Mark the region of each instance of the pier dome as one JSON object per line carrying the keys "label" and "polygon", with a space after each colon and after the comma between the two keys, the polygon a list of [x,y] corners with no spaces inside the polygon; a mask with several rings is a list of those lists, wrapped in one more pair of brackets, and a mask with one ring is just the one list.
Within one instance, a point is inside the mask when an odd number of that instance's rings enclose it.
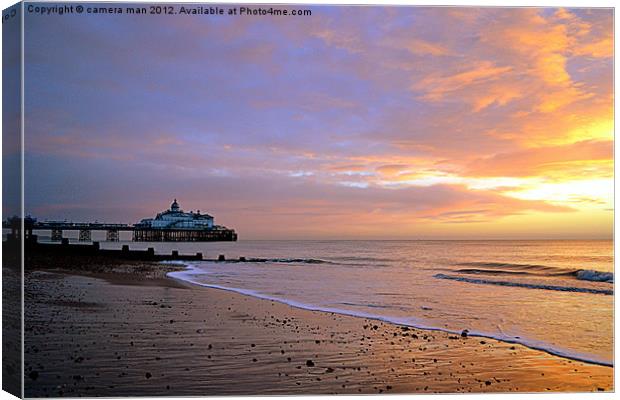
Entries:
{"label": "pier dome", "polygon": [[170,207],[170,211],[177,212],[181,211],[180,208],[179,204],[178,204],[176,199],[174,199],[174,200]]}

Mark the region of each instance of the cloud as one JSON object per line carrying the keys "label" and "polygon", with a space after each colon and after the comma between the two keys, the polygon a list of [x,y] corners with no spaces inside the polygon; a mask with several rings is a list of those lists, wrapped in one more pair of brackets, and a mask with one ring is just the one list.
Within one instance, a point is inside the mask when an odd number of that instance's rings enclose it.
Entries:
{"label": "cloud", "polygon": [[387,175],[396,175],[410,168],[410,165],[404,164],[390,164],[386,165],[382,165],[376,168],[376,170],[382,174]]}
{"label": "cloud", "polygon": [[494,176],[513,177],[536,176],[547,175],[553,173],[559,173],[574,172],[566,165],[571,164],[581,167],[591,164],[595,165],[602,161],[613,162],[613,141],[583,141],[567,145],[527,149],[506,153],[502,153],[475,160],[468,165],[465,174],[472,176]]}
{"label": "cloud", "polygon": [[408,43],[407,47],[410,52],[417,55],[423,55],[440,56],[449,55],[450,51],[444,46],[438,43],[433,43],[420,39],[413,39]]}
{"label": "cloud", "polygon": [[418,90],[424,92],[423,99],[438,101],[449,95],[455,95],[458,91],[468,89],[470,86],[484,84],[498,79],[504,74],[512,70],[511,66],[498,66],[491,62],[487,61],[482,61],[468,67],[465,71],[447,76],[430,76],[421,80],[413,86],[413,90]]}
{"label": "cloud", "polygon": [[609,58],[613,56],[614,43],[612,37],[605,37],[600,39],[593,42],[583,44],[576,47],[573,53],[576,56],[588,56],[596,58]]}
{"label": "cloud", "polygon": [[[310,233],[325,229],[355,235],[356,230],[365,225],[372,227],[372,234],[379,236],[391,232],[423,232],[423,226],[415,225],[424,220],[447,223],[465,219],[459,213],[472,213],[472,220],[498,218],[534,211],[566,213],[570,208],[551,205],[538,201],[513,199],[488,191],[472,191],[460,185],[442,185],[389,189],[372,186],[365,188],[324,183],[310,179],[302,182],[294,177],[271,175],[220,176],[205,174],[201,176],[179,174],[175,169],[137,169],[133,162],[122,161],[112,164],[96,159],[81,160],[67,159],[59,167],[55,158],[44,157],[31,160],[41,167],[28,169],[27,182],[28,210],[48,218],[67,218],[75,221],[90,219],[131,222],[147,217],[168,206],[170,196],[177,197],[185,209],[202,209],[215,215],[218,223],[235,227],[247,238],[270,237],[291,227],[291,217],[294,215],[295,225]],[[71,175],[73,184],[62,191],[54,190],[55,184],[67,174]],[[42,169],[53,167],[54,174],[42,174]],[[166,181],[166,185],[152,184]]]}

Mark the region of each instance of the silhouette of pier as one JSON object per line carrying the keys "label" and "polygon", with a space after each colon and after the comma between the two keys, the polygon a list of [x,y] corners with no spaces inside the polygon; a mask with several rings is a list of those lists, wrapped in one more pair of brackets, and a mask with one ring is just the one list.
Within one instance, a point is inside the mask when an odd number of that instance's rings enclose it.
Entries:
{"label": "silhouette of pier", "polygon": [[[207,229],[189,229],[177,228],[173,229],[163,228],[148,228],[133,225],[91,222],[44,221],[40,222],[33,218],[27,216],[24,220],[24,229],[26,237],[33,236],[33,230],[47,230],[51,232],[51,241],[60,242],[64,239],[63,233],[69,231],[78,231],[78,240],[84,242],[92,242],[92,231],[106,231],[106,241],[116,242],[120,240],[119,232],[132,232],[132,240],[139,242],[164,242],[177,241],[181,242],[208,241],[237,241],[237,233],[233,230],[218,226]],[[21,219],[13,216],[3,223],[3,228],[11,229],[14,236],[21,228]]]}
{"label": "silhouette of pier", "polygon": [[106,241],[119,241],[119,232],[124,231],[134,232],[134,227],[127,224],[120,224],[100,223],[96,222],[92,223],[79,223],[59,221],[47,221],[43,222],[34,222],[32,228],[34,230],[51,230],[51,241],[61,241],[63,238],[63,231],[79,231],[78,237],[80,241],[86,241],[88,242],[92,240],[92,231],[106,231]]}

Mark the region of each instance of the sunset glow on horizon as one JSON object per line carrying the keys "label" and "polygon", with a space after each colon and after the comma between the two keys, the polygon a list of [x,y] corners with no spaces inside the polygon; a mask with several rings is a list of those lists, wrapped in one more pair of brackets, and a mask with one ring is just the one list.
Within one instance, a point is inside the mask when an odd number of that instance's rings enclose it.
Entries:
{"label": "sunset glow on horizon", "polygon": [[185,19],[130,16],[67,16],[50,18],[28,14],[25,36],[25,81],[26,211],[39,219],[93,220],[132,223],[163,211],[175,197],[186,211],[199,209],[215,216],[216,223],[236,229],[241,239],[508,239],[611,239],[613,234],[614,121],[613,108],[613,9],[516,8],[332,7],[311,6],[312,16],[294,18],[191,16]]}

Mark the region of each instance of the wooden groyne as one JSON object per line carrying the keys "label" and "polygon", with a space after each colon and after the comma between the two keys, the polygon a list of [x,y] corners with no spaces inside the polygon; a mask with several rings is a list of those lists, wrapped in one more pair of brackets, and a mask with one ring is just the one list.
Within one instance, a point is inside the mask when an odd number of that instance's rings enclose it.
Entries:
{"label": "wooden groyne", "polygon": [[[123,245],[120,250],[106,249],[101,249],[98,241],[91,244],[70,244],[66,237],[60,244],[46,243],[39,243],[35,235],[25,241],[25,248],[26,257],[30,254],[44,255],[75,256],[95,256],[109,258],[142,261],[165,261],[170,260],[191,261],[204,260],[203,253],[199,252],[194,254],[179,254],[178,250],[174,250],[169,254],[156,254],[153,247],[143,250],[130,250],[128,245]],[[7,240],[3,242],[3,250],[10,251],[17,248],[19,243],[12,235],[7,235]]]}

